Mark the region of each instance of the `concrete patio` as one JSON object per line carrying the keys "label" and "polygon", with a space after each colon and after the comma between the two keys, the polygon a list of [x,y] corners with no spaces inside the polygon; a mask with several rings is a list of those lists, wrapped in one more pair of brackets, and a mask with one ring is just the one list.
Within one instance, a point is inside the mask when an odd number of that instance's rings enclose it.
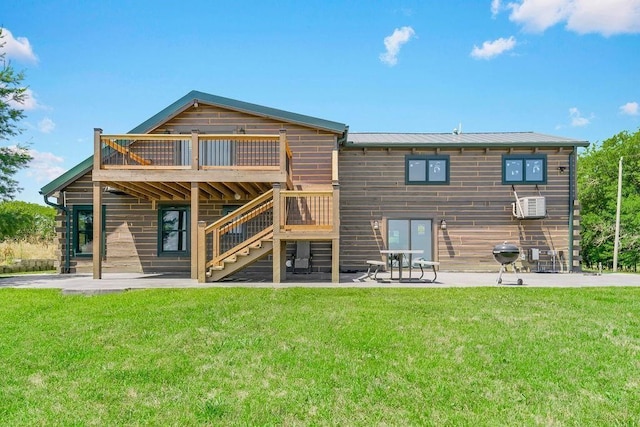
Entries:
{"label": "concrete patio", "polygon": [[378,281],[370,279],[363,272],[342,274],[340,283],[331,283],[329,274],[318,273],[314,274],[287,274],[287,281],[275,285],[269,277],[237,277],[233,280],[201,284],[194,280],[184,276],[160,274],[105,274],[101,280],[94,280],[91,275],[80,274],[72,275],[42,274],[22,275],[0,278],[0,288],[41,289],[61,289],[64,294],[80,293],[85,294],[94,294],[116,292],[135,289],[229,287],[278,288],[303,287],[324,288],[338,288],[342,287],[357,288],[436,288],[459,287],[494,287],[513,288],[536,287],[565,287],[640,286],[640,275],[624,273],[607,273],[600,275],[576,273],[519,273],[519,277],[523,279],[524,285],[516,286],[516,276],[512,273],[504,273],[502,285],[496,285],[497,273],[457,272],[446,272],[439,272],[436,283],[424,282],[401,282],[388,280],[388,273],[380,273]]}

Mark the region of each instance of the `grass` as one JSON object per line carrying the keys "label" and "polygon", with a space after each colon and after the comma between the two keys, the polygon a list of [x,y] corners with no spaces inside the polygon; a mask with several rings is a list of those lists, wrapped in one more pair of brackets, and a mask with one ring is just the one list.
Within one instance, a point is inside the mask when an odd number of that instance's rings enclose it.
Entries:
{"label": "grass", "polygon": [[60,295],[59,291],[0,289],[0,373],[0,425],[483,425],[639,425],[640,415],[640,288],[549,289],[545,288],[468,288],[464,289],[240,289],[149,290],[89,297]]}
{"label": "grass", "polygon": [[56,259],[56,250],[57,246],[55,241],[31,241],[22,239],[24,240],[8,240],[0,242],[0,265],[9,264],[18,259]]}

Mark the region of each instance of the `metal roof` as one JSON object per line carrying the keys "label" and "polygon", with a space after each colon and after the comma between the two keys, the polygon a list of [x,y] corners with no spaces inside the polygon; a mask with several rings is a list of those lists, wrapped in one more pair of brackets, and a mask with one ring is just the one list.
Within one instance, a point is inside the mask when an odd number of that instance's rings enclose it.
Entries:
{"label": "metal roof", "polygon": [[504,132],[482,133],[462,133],[458,134],[452,133],[355,133],[349,132],[346,146],[392,147],[397,146],[437,146],[441,148],[446,145],[461,147],[520,146],[578,146],[585,147],[590,144],[586,141],[582,141],[574,139],[531,132]]}
{"label": "metal roof", "polygon": [[265,117],[284,121],[288,123],[293,123],[314,128],[318,128],[340,134],[343,134],[347,129],[347,125],[342,123],[322,119],[255,104],[218,96],[193,90],[178,100],[144,122],[130,131],[129,133],[147,133],[192,105],[196,101],[203,104],[217,106],[236,111],[244,112],[252,115]]}
{"label": "metal roof", "polygon": [[[348,129],[346,124],[331,121],[286,111],[209,94],[193,90],[161,111],[134,128],[127,133],[133,134],[138,133],[148,133],[165,122],[193,105],[195,101],[204,104],[222,107],[228,109],[247,113],[252,115],[270,118],[313,128],[320,129],[336,133],[343,137]],[[47,195],[59,190],[90,170],[93,165],[93,155],[86,159],[40,189],[40,194]]]}

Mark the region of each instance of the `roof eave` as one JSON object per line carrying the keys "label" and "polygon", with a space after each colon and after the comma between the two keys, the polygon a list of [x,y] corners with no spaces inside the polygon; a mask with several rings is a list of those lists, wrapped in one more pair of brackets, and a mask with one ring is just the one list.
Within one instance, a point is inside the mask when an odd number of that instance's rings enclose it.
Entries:
{"label": "roof eave", "polygon": [[587,141],[568,141],[546,142],[516,142],[478,143],[462,143],[458,142],[436,143],[355,143],[348,141],[343,146],[346,148],[438,148],[442,149],[447,148],[496,148],[529,147],[533,148],[538,147],[565,147],[569,146],[574,147],[587,147],[590,143]]}
{"label": "roof eave", "polygon": [[42,195],[50,195],[55,192],[60,190],[93,168],[93,156],[91,156],[78,164],[61,175],[60,176],[41,188],[39,192]]}

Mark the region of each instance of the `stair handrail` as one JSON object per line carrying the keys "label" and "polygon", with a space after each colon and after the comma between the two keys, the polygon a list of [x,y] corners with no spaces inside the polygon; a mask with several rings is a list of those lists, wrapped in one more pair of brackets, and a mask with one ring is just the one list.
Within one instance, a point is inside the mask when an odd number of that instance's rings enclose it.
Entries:
{"label": "stair handrail", "polygon": [[265,193],[232,212],[228,214],[204,228],[202,238],[206,239],[209,234],[212,234],[212,240],[213,252],[211,258],[206,264],[205,268],[215,265],[219,265],[221,261],[230,256],[245,248],[255,240],[255,236],[263,236],[274,229],[272,221],[264,228],[249,236],[238,244],[221,254],[221,237],[225,234],[250,220],[255,218],[273,208],[273,188]]}
{"label": "stair handrail", "polygon": [[246,204],[224,216],[209,225],[205,229],[205,233],[210,233],[213,228],[220,227],[224,223],[231,217],[248,212],[256,206],[263,203],[266,200],[273,198],[273,189],[272,189],[252,200]]}

